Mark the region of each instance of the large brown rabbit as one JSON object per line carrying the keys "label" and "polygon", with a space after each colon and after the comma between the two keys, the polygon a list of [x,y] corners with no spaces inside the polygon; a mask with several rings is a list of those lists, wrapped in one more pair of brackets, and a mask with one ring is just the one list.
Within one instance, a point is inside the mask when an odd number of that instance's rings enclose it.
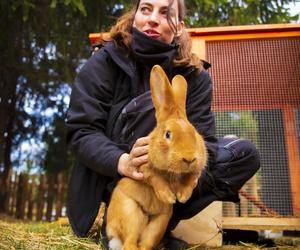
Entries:
{"label": "large brown rabbit", "polygon": [[144,181],[137,181],[126,177],[121,179],[114,190],[107,212],[107,225],[106,229],[109,240],[109,248],[115,250],[119,249],[130,250],[149,250],[158,245],[164,234],[173,210],[173,204],[177,200],[183,203],[189,199],[192,193],[195,183],[195,179],[206,164],[207,156],[205,145],[203,139],[189,122],[186,116],[186,111],[185,107],[186,101],[187,84],[185,80],[182,76],[178,75],[173,78],[171,86],[161,66],[155,65],[152,69],[150,77],[150,83],[152,99],[156,112],[157,127],[150,133],[149,154],[149,159],[148,164],[141,166],[140,170],[144,175]]}

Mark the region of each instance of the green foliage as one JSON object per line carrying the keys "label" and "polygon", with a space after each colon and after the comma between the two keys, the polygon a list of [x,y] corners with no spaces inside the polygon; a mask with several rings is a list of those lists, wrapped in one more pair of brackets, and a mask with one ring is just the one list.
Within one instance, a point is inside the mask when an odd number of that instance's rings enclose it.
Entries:
{"label": "green foliage", "polygon": [[43,142],[46,143],[46,152],[43,163],[44,170],[48,173],[57,173],[61,171],[65,171],[67,169],[72,165],[73,161],[73,156],[67,146],[65,138],[66,138],[65,133],[65,122],[63,118],[57,115],[53,115],[55,116],[52,124],[52,128],[45,131],[43,135]]}
{"label": "green foliage", "polygon": [[[85,16],[87,16],[87,13],[84,5],[82,1],[83,0],[64,0],[63,2],[66,6],[70,6],[74,8],[75,10],[77,9]],[[52,0],[50,6],[51,8],[55,9],[57,5],[57,0]]]}
{"label": "green foliage", "polygon": [[187,0],[186,2],[188,10],[190,10],[186,21],[189,26],[196,27],[221,26],[236,25],[266,24],[271,23],[285,23],[298,20],[299,16],[290,16],[288,7],[286,6],[290,3],[295,2],[290,0],[263,0],[265,1],[257,0]]}
{"label": "green foliage", "polygon": [[216,135],[220,138],[229,135],[233,135],[250,140],[257,145],[258,143],[258,129],[257,122],[254,117],[251,111],[233,111],[229,112],[215,112],[217,130],[218,134]]}

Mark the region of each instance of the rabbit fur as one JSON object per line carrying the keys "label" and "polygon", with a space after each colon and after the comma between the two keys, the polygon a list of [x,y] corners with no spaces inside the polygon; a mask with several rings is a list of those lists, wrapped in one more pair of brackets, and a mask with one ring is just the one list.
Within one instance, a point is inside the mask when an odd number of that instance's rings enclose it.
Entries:
{"label": "rabbit fur", "polygon": [[170,83],[164,71],[159,65],[155,65],[152,69],[150,75],[150,86],[152,99],[155,109],[155,113],[157,124],[155,128],[150,134],[149,150],[148,154],[149,158],[148,163],[141,166],[140,170],[144,175],[143,181],[138,181],[125,177],[120,180],[113,192],[107,212],[107,223],[106,230],[109,241],[109,248],[115,250],[150,250],[157,246],[161,240],[165,232],[173,210],[173,205],[177,200],[182,203],[186,202],[191,196],[195,185],[195,181],[206,164],[207,158],[207,154],[205,144],[203,139],[196,130],[189,122],[186,115],[186,101],[187,83],[183,76],[177,74],[172,80],[172,86]]}

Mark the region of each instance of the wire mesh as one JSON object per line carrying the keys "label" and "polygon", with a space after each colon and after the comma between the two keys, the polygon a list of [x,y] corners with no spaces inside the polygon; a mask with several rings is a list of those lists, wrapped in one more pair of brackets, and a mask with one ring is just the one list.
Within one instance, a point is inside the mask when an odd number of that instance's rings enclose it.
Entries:
{"label": "wire mesh", "polygon": [[[292,146],[298,148],[297,156],[299,160],[300,143],[300,37],[290,37],[290,38],[254,39],[206,42],[206,49],[207,59],[212,65],[210,72],[214,85],[214,95],[213,108],[216,114],[217,136],[222,137],[228,135],[234,135],[251,140],[257,147],[261,156],[261,169],[253,178],[246,183],[240,193],[240,203],[236,204],[223,202],[223,216],[295,216],[295,208],[293,203],[300,194],[291,189],[294,180],[290,173],[291,157],[287,149],[292,145],[288,142],[291,131],[295,139]],[[294,116],[286,121],[290,110]],[[295,130],[290,130],[290,125],[295,126]]]}

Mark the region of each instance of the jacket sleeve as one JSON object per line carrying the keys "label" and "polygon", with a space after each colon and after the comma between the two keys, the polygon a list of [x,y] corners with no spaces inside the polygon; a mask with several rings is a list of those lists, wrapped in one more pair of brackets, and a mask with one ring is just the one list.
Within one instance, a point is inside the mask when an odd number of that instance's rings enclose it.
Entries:
{"label": "jacket sleeve", "polygon": [[214,115],[211,109],[212,99],[212,82],[210,77],[206,71],[202,71],[199,73],[192,74],[192,78],[188,80],[189,84],[188,86],[187,103],[187,115],[190,122],[194,125],[197,130],[203,137],[205,141],[209,156],[208,164],[209,166],[215,163],[216,154],[217,148],[217,140],[215,136],[215,120]]}
{"label": "jacket sleeve", "polygon": [[114,92],[113,69],[115,67],[103,50],[94,54],[83,67],[78,74],[72,87],[72,91],[70,101],[66,124],[67,130],[67,141],[71,146],[76,156],[77,160],[97,173],[115,178],[118,174],[117,169],[118,158],[125,152],[119,148],[117,144],[108,138],[105,134],[105,130],[109,112],[112,105]]}

